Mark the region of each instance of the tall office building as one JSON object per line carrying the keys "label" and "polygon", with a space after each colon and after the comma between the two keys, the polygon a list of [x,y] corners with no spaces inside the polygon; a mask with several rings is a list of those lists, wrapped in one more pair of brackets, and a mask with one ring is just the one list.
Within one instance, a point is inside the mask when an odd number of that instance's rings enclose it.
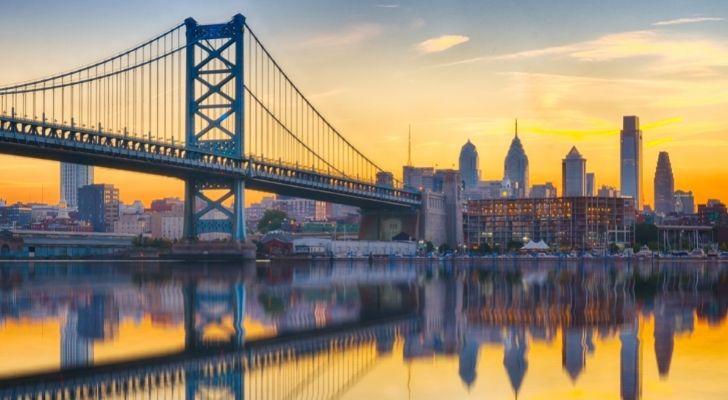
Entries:
{"label": "tall office building", "polygon": [[595,196],[596,192],[595,181],[595,173],[591,172],[586,174],[586,196]]}
{"label": "tall office building", "polygon": [[92,225],[94,232],[113,232],[114,223],[119,220],[119,190],[112,185],[108,184],[93,184],[79,188],[78,193],[78,210],[80,219],[88,222]]}
{"label": "tall office building", "polygon": [[478,169],[479,161],[477,150],[475,146],[468,139],[467,143],[462,146],[459,158],[459,168],[464,184],[464,189],[470,189],[476,187],[480,179],[480,170]]}
{"label": "tall office building", "polygon": [[636,210],[642,210],[644,200],[642,182],[642,161],[643,157],[642,148],[642,133],[639,127],[639,118],[636,116],[623,116],[623,128],[620,135],[620,173],[621,191],[622,195],[632,197],[635,201]]}
{"label": "tall office building", "polygon": [[674,179],[668,152],[661,151],[659,154],[654,180],[654,205],[656,213],[664,214],[668,214],[675,211],[674,192]]}
{"label": "tall office building", "polygon": [[562,161],[562,192],[564,197],[582,196],[586,196],[586,159],[584,159],[574,145],[567,155]]}
{"label": "tall office building", "polygon": [[676,213],[689,215],[695,213],[695,204],[694,197],[692,191],[688,191],[676,190],[673,195],[674,210]]}
{"label": "tall office building", "polygon": [[513,190],[514,197],[520,197],[518,198],[528,197],[529,193],[529,162],[522,144],[518,136],[517,122],[516,120],[515,130],[515,134],[508,151],[504,164],[504,179],[510,180]]}
{"label": "tall office building", "polygon": [[60,171],[60,201],[65,203],[69,207],[78,207],[78,189],[83,186],[93,184],[93,167],[91,166],[83,165],[61,162]]}

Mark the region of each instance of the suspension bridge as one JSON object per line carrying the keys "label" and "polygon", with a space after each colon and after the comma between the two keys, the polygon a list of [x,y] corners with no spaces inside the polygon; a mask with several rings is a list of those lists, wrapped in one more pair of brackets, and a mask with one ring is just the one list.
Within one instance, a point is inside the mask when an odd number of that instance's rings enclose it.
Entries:
{"label": "suspension bridge", "polygon": [[66,72],[40,79],[0,87],[0,153],[99,166],[175,177],[185,181],[185,237],[192,239],[203,233],[226,233],[236,240],[245,240],[244,193],[246,188],[391,212],[406,211],[421,206],[420,194],[407,190],[341,134],[301,92],[247,24],[244,16],[237,14],[227,23],[203,25],[191,18],[146,42],[106,59]]}

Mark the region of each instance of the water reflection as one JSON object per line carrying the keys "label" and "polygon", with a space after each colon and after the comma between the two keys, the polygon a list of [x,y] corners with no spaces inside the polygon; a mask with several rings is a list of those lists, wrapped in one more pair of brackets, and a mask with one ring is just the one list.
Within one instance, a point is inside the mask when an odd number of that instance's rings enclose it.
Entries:
{"label": "water reflection", "polygon": [[[229,267],[152,264],[130,265],[13,265],[1,267],[0,340],[0,396],[57,392],[57,398],[71,398],[73,390],[104,398],[133,394],[148,398],[368,398],[361,395],[381,389],[371,385],[380,369],[394,375],[406,370],[408,395],[413,390],[412,367],[429,366],[439,372],[437,364],[456,358],[455,369],[438,376],[438,384],[450,393],[460,390],[455,381],[468,391],[496,385],[491,352],[499,348],[502,355],[500,365],[512,396],[525,397],[568,392],[568,387],[577,387],[598,352],[615,350],[615,379],[606,378],[609,398],[642,399],[645,369],[682,388],[687,376],[670,377],[676,352],[687,360],[691,354],[676,349],[676,339],[695,332],[696,321],[721,330],[728,310],[728,265],[680,263],[634,265],[584,264],[522,265],[518,264],[454,265],[417,261],[377,265],[349,262],[339,264],[283,263]],[[544,382],[543,365],[558,366],[569,383]],[[45,345],[28,351],[22,364],[15,362],[11,347],[35,342]],[[543,359],[544,349],[561,349],[560,365]],[[728,382],[714,382],[705,394],[726,394]],[[57,329],[56,353],[46,337],[52,327]],[[726,370],[728,360],[715,360],[709,368]],[[647,351],[654,352],[655,365],[642,365]],[[591,398],[602,392],[587,386],[579,388]],[[696,334],[689,339],[698,347],[702,338]],[[595,367],[608,372],[609,361]],[[404,384],[385,383],[403,391]],[[41,335],[33,327],[43,325]]]}

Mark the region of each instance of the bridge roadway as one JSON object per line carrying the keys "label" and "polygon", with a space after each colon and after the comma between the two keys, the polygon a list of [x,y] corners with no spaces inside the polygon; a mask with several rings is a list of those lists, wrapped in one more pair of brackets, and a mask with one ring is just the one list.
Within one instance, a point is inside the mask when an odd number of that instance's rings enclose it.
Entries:
{"label": "bridge roadway", "polygon": [[0,115],[0,153],[105,167],[173,177],[183,179],[191,177],[210,180],[234,180],[243,177],[247,188],[257,190],[369,208],[409,209],[421,205],[420,194],[400,189],[380,186],[373,183],[282,162],[251,157],[241,159],[187,149],[184,145],[157,141],[122,134],[106,132],[101,128],[97,130],[10,117]]}
{"label": "bridge roadway", "polygon": [[[289,398],[301,392],[314,390],[316,398],[335,398],[356,382],[375,364],[378,351],[387,351],[395,339],[420,330],[421,318],[411,313],[382,320],[283,335],[278,337],[250,342],[239,348],[232,345],[187,349],[183,352],[156,357],[95,366],[69,369],[63,371],[42,373],[0,380],[0,399],[45,399],[128,398],[182,398],[173,388],[182,386],[187,398],[195,398],[201,387],[220,392],[232,392],[230,398],[243,399],[245,393],[268,393],[277,395],[272,397]],[[308,368],[302,368],[303,359],[319,356],[327,358]],[[293,375],[281,380],[281,367],[288,363],[296,365],[286,371]],[[331,361],[340,364],[335,371],[329,371]],[[264,378],[266,367],[275,376]],[[288,393],[281,385],[291,384]]]}

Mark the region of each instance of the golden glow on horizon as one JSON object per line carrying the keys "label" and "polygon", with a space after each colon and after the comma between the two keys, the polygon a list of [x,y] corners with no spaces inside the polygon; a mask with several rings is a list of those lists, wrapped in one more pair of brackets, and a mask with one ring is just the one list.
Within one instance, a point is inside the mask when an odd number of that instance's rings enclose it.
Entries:
{"label": "golden glow on horizon", "polygon": [[[596,184],[619,187],[619,132],[623,115],[639,115],[644,133],[643,185],[647,204],[652,204],[653,176],[659,151],[669,151],[677,189],[693,190],[698,204],[712,198],[728,199],[728,168],[723,160],[728,150],[728,123],[724,117],[728,99],[728,74],[728,39],[710,31],[682,31],[679,27],[709,24],[712,18],[646,25],[642,28],[577,38],[570,42],[528,47],[509,45],[507,34],[502,39],[504,47],[493,54],[493,38],[483,38],[469,32],[431,33],[422,22],[397,31],[380,22],[351,24],[338,32],[322,27],[299,42],[264,37],[264,42],[276,41],[276,58],[319,109],[356,147],[385,169],[401,177],[401,167],[406,163],[407,129],[412,125],[413,157],[416,166],[456,167],[460,147],[469,137],[478,148],[483,180],[500,180],[503,175],[503,161],[513,133],[513,117],[522,121],[520,136],[530,163],[531,183],[551,182],[561,187],[561,159],[575,144],[587,160],[587,170],[596,173]],[[0,156],[0,197],[8,201],[44,201],[54,203],[58,198],[58,163],[10,156]],[[183,196],[183,184],[179,180],[97,168],[96,181],[116,184],[125,203],[138,199],[148,204],[154,198]],[[4,66],[3,81],[13,82],[35,78],[40,71],[15,70]],[[246,204],[260,199],[261,193],[247,192]],[[41,74],[57,72],[58,67],[48,64]],[[108,55],[106,49],[99,49],[98,58]],[[415,33],[419,39],[411,40],[405,33]]]}

